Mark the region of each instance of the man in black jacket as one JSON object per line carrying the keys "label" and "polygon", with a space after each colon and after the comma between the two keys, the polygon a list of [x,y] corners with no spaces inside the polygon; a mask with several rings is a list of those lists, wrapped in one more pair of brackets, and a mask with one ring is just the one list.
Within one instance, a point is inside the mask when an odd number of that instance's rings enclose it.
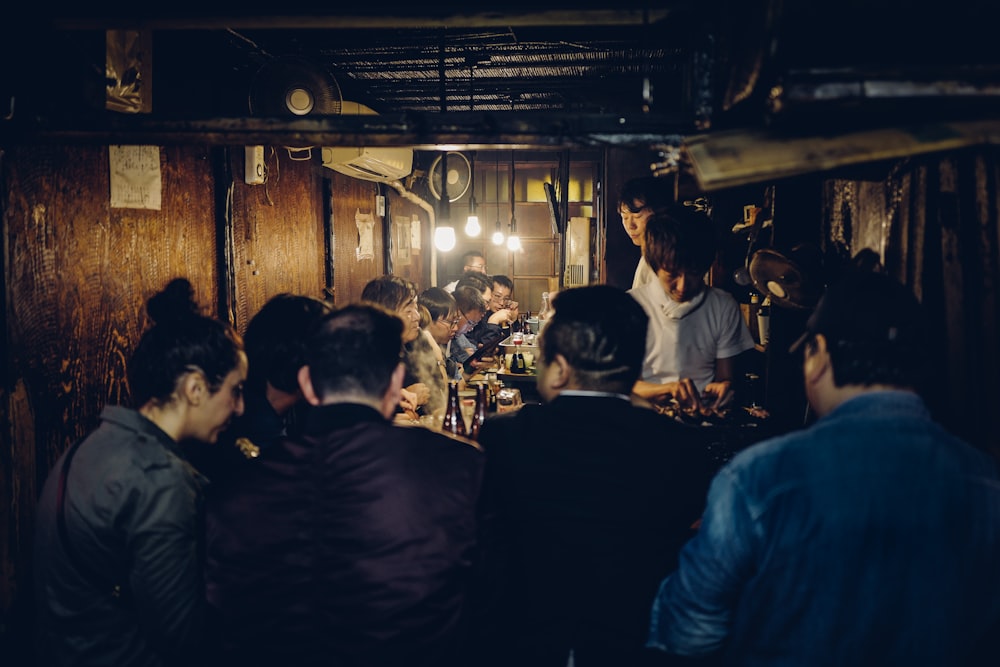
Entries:
{"label": "man in black jacket", "polygon": [[311,341],[298,380],[310,407],[298,432],[244,465],[223,491],[213,497],[208,514],[208,596],[219,614],[223,659],[230,665],[324,665],[346,667],[453,666],[476,532],[475,509],[479,493],[484,456],[474,443],[422,428],[393,425],[390,420],[398,403],[404,375],[400,318],[375,304],[348,305],[325,317]]}
{"label": "man in black jacket", "polygon": [[612,286],[599,285],[561,291],[554,300],[555,311],[541,335],[537,385],[545,405],[526,405],[519,412],[488,419],[479,437],[487,455],[483,504],[487,538],[484,582],[476,623],[483,660],[501,664],[566,666],[571,651],[576,666],[656,664],[657,657],[643,648],[650,609],[661,575],[672,570],[679,550],[700,515],[713,467],[705,450],[698,444],[693,429],[630,402],[630,391],[641,370],[645,348],[646,314],[630,295]]}

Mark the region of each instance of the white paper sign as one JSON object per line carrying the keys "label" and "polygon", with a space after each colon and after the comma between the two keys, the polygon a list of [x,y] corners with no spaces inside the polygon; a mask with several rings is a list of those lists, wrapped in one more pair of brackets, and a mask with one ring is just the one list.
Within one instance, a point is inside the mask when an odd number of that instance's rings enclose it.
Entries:
{"label": "white paper sign", "polygon": [[374,260],[374,241],[373,232],[375,223],[371,213],[361,213],[359,208],[356,212],[356,224],[358,229],[359,239],[358,245],[356,249],[356,256],[357,260]]}
{"label": "white paper sign", "polygon": [[410,238],[411,236],[410,245],[412,250],[419,251],[421,248],[421,236],[420,232],[421,228],[421,224],[419,216],[413,213],[410,226]]}
{"label": "white paper sign", "polygon": [[109,150],[110,188],[110,202],[112,208],[128,208],[161,210],[161,191],[160,148],[155,146],[110,145]]}

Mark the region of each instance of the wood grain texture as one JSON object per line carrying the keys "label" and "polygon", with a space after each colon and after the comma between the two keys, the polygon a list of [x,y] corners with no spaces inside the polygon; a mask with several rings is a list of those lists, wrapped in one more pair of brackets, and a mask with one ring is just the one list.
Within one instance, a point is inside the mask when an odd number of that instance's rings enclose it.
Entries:
{"label": "wood grain texture", "polygon": [[234,306],[235,319],[238,330],[244,332],[247,323],[270,298],[281,293],[303,294],[321,299],[325,298],[325,249],[320,170],[327,171],[313,161],[293,161],[283,147],[265,147],[268,176],[265,185],[246,185],[242,178],[245,157],[241,146],[231,150],[232,172],[235,176],[233,187],[232,226],[236,302]]}
{"label": "wood grain texture", "polygon": [[0,541],[0,556],[6,575],[0,583],[0,601],[6,611],[22,582],[9,568],[23,568],[29,555],[35,499],[54,461],[70,442],[93,427],[104,404],[129,402],[126,362],[146,324],[143,302],[175,276],[187,276],[195,287],[199,303],[216,302],[215,239],[211,181],[206,149],[198,147],[161,147],[162,210],[110,209],[107,147],[48,147],[14,148],[4,166],[8,186],[5,213],[7,254],[6,275],[9,387],[15,388],[9,398],[10,466],[3,466],[7,539]]}

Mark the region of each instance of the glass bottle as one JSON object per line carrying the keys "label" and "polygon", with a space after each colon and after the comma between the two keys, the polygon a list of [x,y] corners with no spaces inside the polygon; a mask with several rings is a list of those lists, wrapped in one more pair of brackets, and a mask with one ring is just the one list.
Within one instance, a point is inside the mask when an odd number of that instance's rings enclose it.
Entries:
{"label": "glass bottle", "polygon": [[486,419],[487,406],[489,401],[486,383],[478,383],[477,388],[475,407],[471,420],[469,435],[472,439],[477,439],[481,428]]}
{"label": "glass bottle", "polygon": [[442,429],[446,432],[462,436],[466,436],[466,430],[464,418],[461,410],[461,406],[457,381],[449,382],[447,403],[442,425]]}
{"label": "glass bottle", "polygon": [[513,373],[522,374],[526,372],[526,365],[525,360],[521,351],[522,340],[514,339],[514,352],[512,356],[509,372]]}
{"label": "glass bottle", "polygon": [[533,332],[529,323],[530,311],[526,311],[523,317],[524,317],[522,328],[522,332],[527,335],[531,334]]}

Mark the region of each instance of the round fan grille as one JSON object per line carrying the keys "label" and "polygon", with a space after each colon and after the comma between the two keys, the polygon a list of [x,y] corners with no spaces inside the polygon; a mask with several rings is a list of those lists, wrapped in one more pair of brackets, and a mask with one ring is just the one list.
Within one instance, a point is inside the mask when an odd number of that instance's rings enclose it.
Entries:
{"label": "round fan grille", "polygon": [[292,56],[283,56],[266,63],[256,72],[252,85],[249,103],[251,115],[266,117],[298,117],[341,114],[342,98],[340,88],[333,76],[327,70],[308,60]]}
{"label": "round fan grille", "polygon": [[[449,202],[454,202],[460,199],[468,190],[471,180],[471,165],[465,155],[459,152],[447,152],[447,191]],[[440,201],[442,194],[442,156],[438,156],[431,165],[429,176],[429,183],[432,194]]]}

